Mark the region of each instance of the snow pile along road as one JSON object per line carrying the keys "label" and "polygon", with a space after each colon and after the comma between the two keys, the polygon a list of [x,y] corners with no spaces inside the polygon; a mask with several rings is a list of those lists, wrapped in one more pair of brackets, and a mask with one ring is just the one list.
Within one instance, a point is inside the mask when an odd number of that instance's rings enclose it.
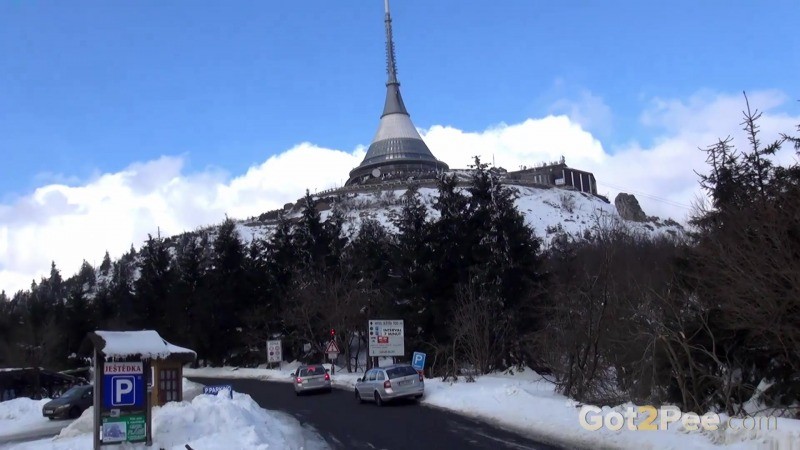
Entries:
{"label": "snow pile along road", "polygon": [[44,404],[50,401],[50,399],[34,400],[24,397],[11,400],[0,402],[0,440],[2,438],[30,428],[45,425],[50,421],[42,415],[42,408]]}
{"label": "snow pile along road", "polygon": [[[185,450],[187,443],[191,448],[208,450],[213,449],[287,449],[320,450],[329,448],[322,438],[313,431],[303,428],[297,420],[286,414],[261,409],[250,396],[234,392],[232,400],[225,390],[218,395],[196,395],[191,402],[176,402],[153,408],[154,448]],[[92,448],[92,408],[88,408],[83,415],[54,438],[16,445],[8,448],[23,450],[66,450]],[[197,387],[193,382],[190,387]]]}

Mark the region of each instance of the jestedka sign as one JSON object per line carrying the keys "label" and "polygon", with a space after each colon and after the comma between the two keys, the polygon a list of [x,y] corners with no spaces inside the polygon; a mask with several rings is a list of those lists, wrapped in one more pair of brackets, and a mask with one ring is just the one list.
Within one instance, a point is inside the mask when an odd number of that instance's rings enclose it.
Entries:
{"label": "jestedka sign", "polygon": [[369,338],[369,356],[402,356],[405,354],[404,347],[404,324],[403,320],[369,320],[368,326]]}

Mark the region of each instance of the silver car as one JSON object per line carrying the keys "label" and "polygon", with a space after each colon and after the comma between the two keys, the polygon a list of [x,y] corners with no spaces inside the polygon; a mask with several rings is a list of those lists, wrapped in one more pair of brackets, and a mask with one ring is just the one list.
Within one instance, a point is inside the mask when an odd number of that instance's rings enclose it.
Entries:
{"label": "silver car", "polygon": [[358,379],[355,385],[355,397],[359,402],[374,401],[378,406],[382,406],[385,402],[402,398],[420,399],[424,394],[424,376],[409,364],[398,364],[390,366],[372,369],[366,372],[364,376]]}
{"label": "silver car", "polygon": [[331,381],[330,376],[324,366],[320,365],[299,366],[292,376],[295,393],[299,395],[305,392],[318,391],[331,391]]}

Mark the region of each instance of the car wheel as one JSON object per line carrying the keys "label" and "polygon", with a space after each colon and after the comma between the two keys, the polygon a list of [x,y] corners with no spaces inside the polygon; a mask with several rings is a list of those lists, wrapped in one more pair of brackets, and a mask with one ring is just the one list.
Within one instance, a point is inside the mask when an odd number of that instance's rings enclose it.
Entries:
{"label": "car wheel", "polygon": [[79,408],[77,407],[72,407],[69,411],[69,418],[73,419],[78,418],[81,414],[81,412]]}
{"label": "car wheel", "polygon": [[378,391],[375,391],[374,396],[376,405],[379,406],[383,406],[384,404],[383,400],[382,400]]}
{"label": "car wheel", "polygon": [[418,401],[424,396],[421,394],[419,395],[414,396],[414,399]]}

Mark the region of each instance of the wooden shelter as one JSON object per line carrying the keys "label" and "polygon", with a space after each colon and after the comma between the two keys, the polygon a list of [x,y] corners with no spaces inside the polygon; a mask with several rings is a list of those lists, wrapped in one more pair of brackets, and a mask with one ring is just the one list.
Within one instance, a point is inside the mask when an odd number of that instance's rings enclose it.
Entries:
{"label": "wooden shelter", "polygon": [[182,369],[184,365],[195,361],[197,355],[194,351],[170,343],[165,340],[154,330],[141,330],[139,331],[95,331],[88,334],[81,348],[81,354],[90,354],[95,348],[99,355],[107,361],[138,359],[149,361],[150,372],[148,380],[152,387],[151,398],[152,405],[161,406],[170,401],[182,401]]}

